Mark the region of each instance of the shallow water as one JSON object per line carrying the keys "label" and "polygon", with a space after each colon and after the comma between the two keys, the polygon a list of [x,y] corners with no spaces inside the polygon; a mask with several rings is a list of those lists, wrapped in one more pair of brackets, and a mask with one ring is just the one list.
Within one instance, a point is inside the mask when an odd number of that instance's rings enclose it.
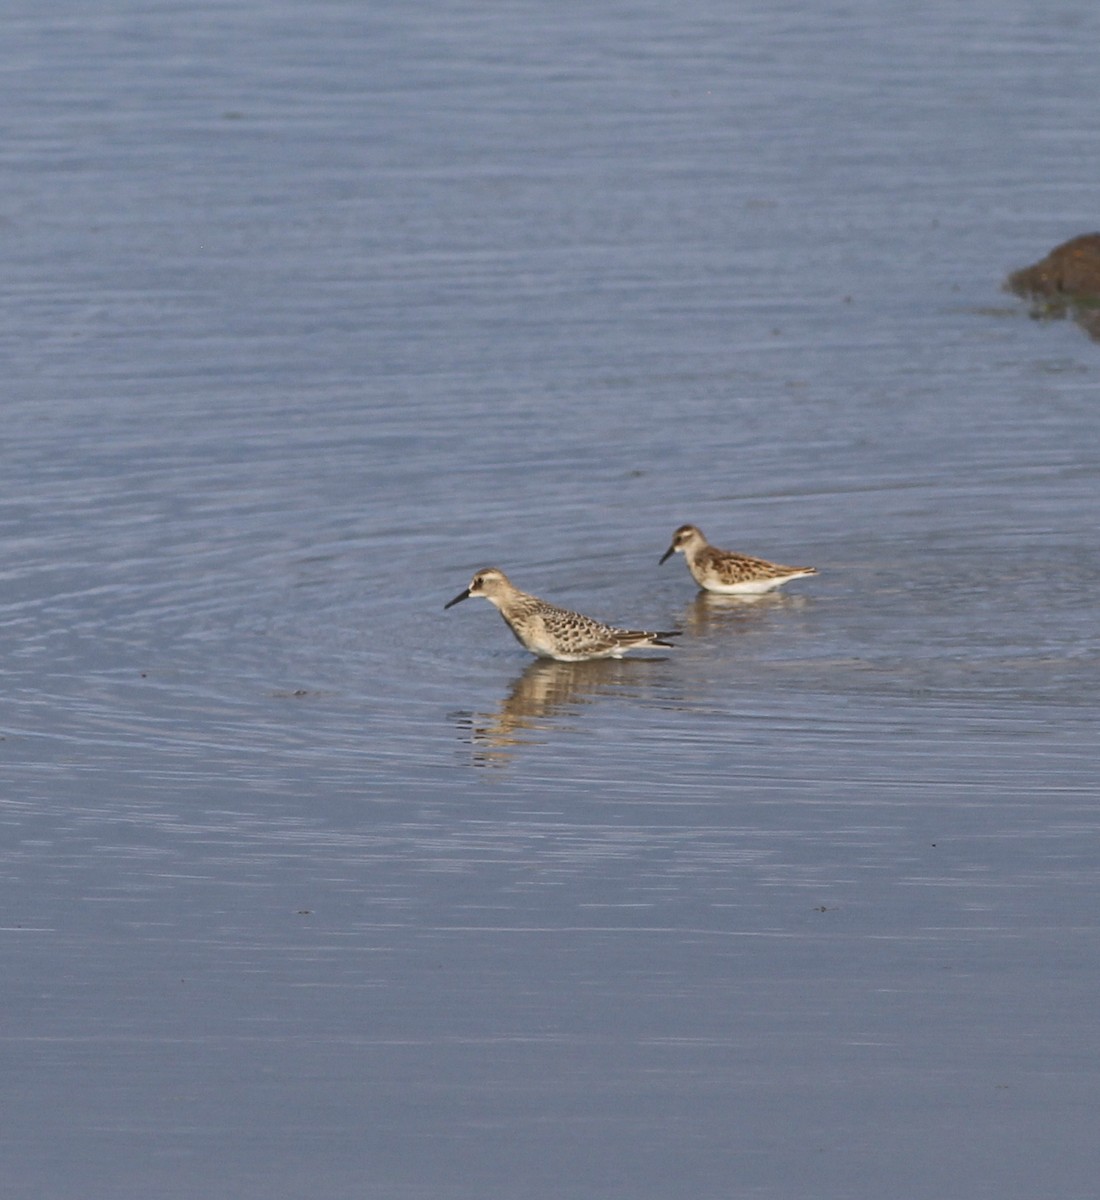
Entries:
{"label": "shallow water", "polygon": [[[5,1111],[0,1168],[5,1197],[671,1197],[1092,1197],[1097,1173],[1098,963],[1096,501],[1100,456],[1095,347],[1068,323],[1041,325],[997,291],[1004,272],[1095,223],[1094,58],[1099,17],[1083,4],[1046,17],[994,2],[929,15],[900,6],[753,7],[372,5],[279,3],[84,7],[16,5],[4,50],[3,495],[0,499],[0,782]],[[487,604],[441,605],[490,563],[536,594],[616,622],[685,630],[674,652],[590,665],[531,661]],[[720,543],[821,572],[753,605],[698,595],[679,558],[657,566],[673,528],[690,519]]]}

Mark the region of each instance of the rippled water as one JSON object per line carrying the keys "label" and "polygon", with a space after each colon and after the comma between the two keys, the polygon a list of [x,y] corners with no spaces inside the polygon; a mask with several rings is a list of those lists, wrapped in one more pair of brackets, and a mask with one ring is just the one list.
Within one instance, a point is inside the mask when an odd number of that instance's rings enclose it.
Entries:
{"label": "rippled water", "polygon": [[[1100,449],[1096,348],[1069,323],[1037,324],[997,290],[1004,273],[1095,224],[1095,49],[1100,17],[1084,4],[1049,13],[993,2],[932,13],[903,6],[351,4],[80,4],[14,5],[3,50],[3,491],[0,495],[0,791],[5,1111],[0,1168],[5,1197],[697,1197],[1091,1198],[1096,1184],[1098,920],[1096,521]],[[616,622],[685,630],[676,651],[615,662],[563,665],[530,660],[487,604],[441,605],[490,563],[536,594]],[[656,561],[684,520],[723,544],[821,572],[753,605],[698,595],[680,560]]]}

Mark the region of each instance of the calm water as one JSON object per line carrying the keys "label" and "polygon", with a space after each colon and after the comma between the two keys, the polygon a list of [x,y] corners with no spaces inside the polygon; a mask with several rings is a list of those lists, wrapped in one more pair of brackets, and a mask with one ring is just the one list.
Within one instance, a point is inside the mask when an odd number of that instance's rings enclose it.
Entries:
{"label": "calm water", "polygon": [[[1097,224],[1096,9],[1091,5],[722,4],[204,3],[9,4],[0,61],[3,409],[0,507],[2,1191],[11,1200],[559,1199],[1092,1200],[1100,1165],[1094,1126],[1100,1097],[1100,814],[1097,810],[1098,348],[1069,323],[1038,325],[998,289],[1003,274]],[[576,665],[533,662],[487,604],[441,605],[490,563],[536,593],[608,619],[686,630],[668,657]],[[821,570],[755,606],[699,598],[680,558],[657,567],[674,527],[688,519],[723,544]]]}

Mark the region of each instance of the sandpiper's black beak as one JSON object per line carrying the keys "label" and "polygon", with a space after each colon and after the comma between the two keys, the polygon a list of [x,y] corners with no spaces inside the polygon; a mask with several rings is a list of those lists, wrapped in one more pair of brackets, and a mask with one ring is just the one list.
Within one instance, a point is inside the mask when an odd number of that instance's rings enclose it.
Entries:
{"label": "sandpiper's black beak", "polygon": [[444,605],[445,610],[470,597],[470,593],[469,588],[465,589]]}
{"label": "sandpiper's black beak", "polygon": [[666,551],[659,560],[659,565],[662,564],[675,553],[676,548],[674,542]]}

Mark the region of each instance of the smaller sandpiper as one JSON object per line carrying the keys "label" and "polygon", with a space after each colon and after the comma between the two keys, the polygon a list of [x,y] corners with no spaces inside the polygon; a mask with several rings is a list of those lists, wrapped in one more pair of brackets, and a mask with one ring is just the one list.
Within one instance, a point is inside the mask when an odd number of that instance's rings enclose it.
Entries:
{"label": "smaller sandpiper", "polygon": [[446,609],[472,596],[483,596],[497,608],[519,642],[529,651],[541,657],[566,662],[622,657],[628,650],[672,646],[665,639],[679,635],[680,631],[650,631],[628,630],[610,626],[578,613],[558,607],[516,588],[501,570],[487,567],[476,573],[469,586],[445,605]]}
{"label": "smaller sandpiper", "polygon": [[784,566],[751,556],[719,549],[709,544],[701,531],[694,525],[684,524],[675,531],[671,544],[659,561],[663,563],[676,552],[683,553],[691,574],[700,587],[712,593],[747,596],[764,594],[794,579],[816,574],[816,568]]}

